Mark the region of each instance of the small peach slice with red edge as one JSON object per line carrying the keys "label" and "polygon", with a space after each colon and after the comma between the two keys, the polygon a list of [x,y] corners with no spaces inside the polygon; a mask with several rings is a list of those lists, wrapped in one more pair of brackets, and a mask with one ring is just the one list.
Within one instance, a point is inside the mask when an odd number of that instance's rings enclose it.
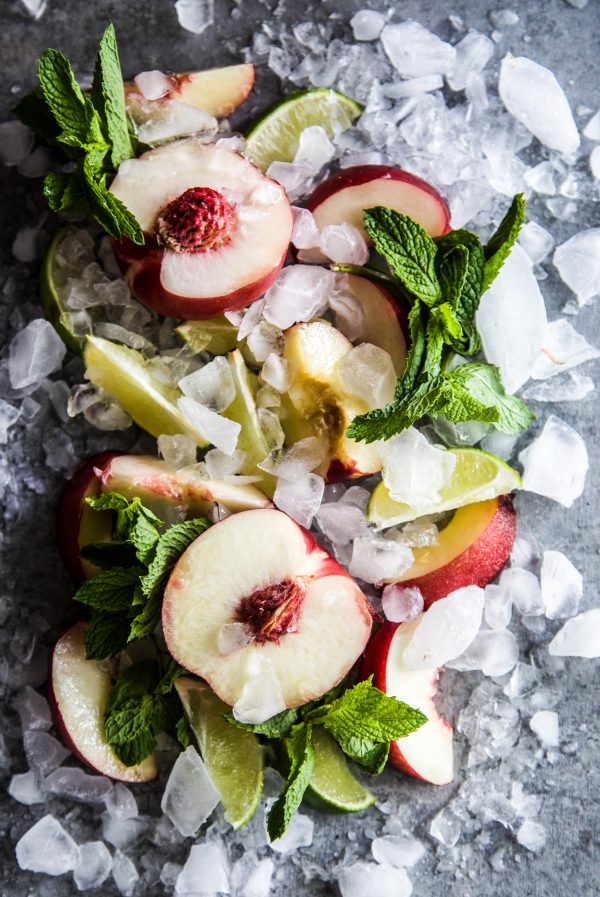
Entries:
{"label": "small peach slice with red edge", "polygon": [[140,118],[139,105],[147,102],[158,103],[166,99],[179,101],[204,110],[217,118],[228,117],[248,96],[254,83],[254,67],[250,62],[236,65],[199,71],[186,72],[167,75],[168,88],[160,98],[150,101],[145,99],[134,80],[125,82],[126,105],[128,111],[133,113],[135,118]]}
{"label": "small peach slice with red edge", "polygon": [[50,697],[56,723],[65,743],[78,758],[94,770],[111,778],[127,782],[144,782],[156,778],[157,771],[154,755],[149,756],[138,765],[127,767],[116,756],[107,742],[104,727],[104,715],[108,697],[112,687],[112,678],[104,662],[85,659],[85,623],[79,622],[74,625],[57,641],[52,655],[50,677]]}
{"label": "small peach slice with red edge", "polygon": [[190,138],[169,143],[123,163],[109,189],[135,216],[145,234],[145,245],[138,246],[127,240],[114,241],[114,249],[126,282],[138,300],[160,314],[184,319],[204,319],[241,309],[263,295],[282,267],[290,240],[293,220],[290,204],[283,189],[240,155],[229,149]]}
{"label": "small peach slice with red edge", "polygon": [[453,778],[453,751],[452,728],[438,713],[434,701],[439,673],[438,669],[409,670],[403,662],[403,654],[421,617],[413,621],[399,624],[387,622],[380,628],[369,644],[363,660],[360,676],[365,679],[373,675],[373,685],[385,694],[398,699],[425,714],[428,720],[423,726],[406,737],[391,742],[389,760],[394,767],[405,773],[432,784],[449,784]]}
{"label": "small peach slice with red edge", "polygon": [[[379,206],[390,208],[411,218],[422,226],[430,236],[435,237],[447,233],[450,228],[450,213],[444,200],[435,188],[420,178],[400,168],[383,165],[366,165],[347,168],[329,177],[317,187],[306,203],[306,207],[312,212],[319,230],[331,225],[348,224],[358,229],[370,243],[363,225],[363,213],[367,209]],[[318,248],[298,251],[298,261],[321,263],[327,259]]]}
{"label": "small peach slice with red edge", "polygon": [[[344,678],[363,651],[371,633],[371,613],[364,595],[349,574],[317,544],[312,535],[279,510],[255,510],[232,515],[207,530],[190,545],[174,567],[164,593],[162,616],[163,630],[168,650],[177,662],[209,683],[218,697],[231,707],[242,698],[247,683],[256,675],[257,667],[268,665],[286,708],[299,706],[323,695]],[[244,637],[228,649],[223,647],[224,628],[236,624]]]}
{"label": "small peach slice with red edge", "polygon": [[352,274],[339,274],[336,283],[337,288],[347,292],[359,302],[363,313],[363,328],[360,336],[352,341],[356,343],[369,343],[387,351],[391,358],[397,375],[401,375],[405,367],[408,341],[408,330],[406,312],[385,287],[366,278]]}
{"label": "small peach slice with red edge", "polygon": [[416,586],[422,591],[426,607],[456,590],[469,585],[485,586],[495,578],[505,565],[510,555],[516,534],[516,513],[510,496],[503,495],[496,498],[464,506],[457,509],[447,526],[440,530],[436,544],[431,546],[413,549],[414,562],[396,581],[407,587]]}

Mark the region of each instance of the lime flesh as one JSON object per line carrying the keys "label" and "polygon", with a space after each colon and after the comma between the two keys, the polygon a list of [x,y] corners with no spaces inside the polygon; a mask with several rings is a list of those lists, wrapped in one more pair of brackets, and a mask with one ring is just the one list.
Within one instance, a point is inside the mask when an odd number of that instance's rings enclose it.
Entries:
{"label": "lime flesh", "polygon": [[232,725],[222,717],[231,709],[218,699],[205,683],[188,677],[179,677],[175,685],[204,761],[213,784],[220,795],[226,820],[236,829],[244,825],[252,816],[260,800],[263,786],[263,750],[256,735]]}
{"label": "lime flesh", "polygon": [[338,92],[330,89],[314,89],[295,94],[272,108],[256,123],[247,135],[245,154],[258,167],[265,172],[274,161],[292,162],[298,149],[301,132],[307,127],[317,125],[322,127],[331,138],[347,129],[362,112],[362,107],[353,100]]}
{"label": "lime flesh", "polygon": [[321,727],[313,729],[313,742],[315,750],[315,762],[307,794],[309,801],[316,807],[330,812],[345,813],[361,811],[371,806],[376,798],[351,773],[343,753],[328,732]]}
{"label": "lime flesh", "polygon": [[500,459],[493,455],[474,448],[457,448],[448,450],[456,456],[456,465],[449,482],[440,490],[440,499],[429,507],[420,507],[416,509],[407,504],[395,501],[391,496],[383,481],[378,484],[370,498],[367,515],[369,522],[381,529],[411,521],[421,516],[443,512],[474,503],[484,501],[510,492],[521,487],[521,478],[517,472]]}

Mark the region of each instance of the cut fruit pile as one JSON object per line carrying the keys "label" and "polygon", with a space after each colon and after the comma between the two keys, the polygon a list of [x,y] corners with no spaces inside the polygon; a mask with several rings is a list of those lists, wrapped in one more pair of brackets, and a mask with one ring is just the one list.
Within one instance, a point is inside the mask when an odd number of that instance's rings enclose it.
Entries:
{"label": "cut fruit pile", "polygon": [[[219,804],[231,830],[254,826],[274,769],[285,781],[270,806],[266,824],[273,850],[285,851],[301,801],[332,813],[363,812],[377,799],[354,773],[375,775],[388,765],[427,784],[448,785],[455,777],[454,731],[435,706],[437,684],[444,667],[481,672],[509,690],[520,668],[518,641],[508,628],[513,606],[533,630],[535,620],[575,617],[582,594],[581,576],[560,552],[544,552],[543,563],[517,534],[514,492],[530,487],[568,505],[581,493],[588,457],[577,433],[554,417],[520,458],[525,477],[507,463],[531,416],[523,404],[505,391],[499,377],[510,377],[510,350],[489,339],[497,323],[489,298],[507,301],[515,265],[527,281],[532,267],[514,243],[520,228],[518,196],[487,246],[464,229],[452,230],[448,205],[440,192],[416,174],[372,158],[334,170],[354,136],[353,123],[385,110],[392,95],[370,96],[366,109],[332,88],[303,91],[272,108],[242,139],[217,122],[246,100],[255,79],[252,64],[201,72],[145,72],[124,85],[127,112],[143,153],[121,160],[109,188],[115,210],[124,206],[140,225],[144,240],[98,238],[97,230],[69,227],[55,234],[42,268],[42,306],[66,347],[82,355],[87,382],[71,389],[68,410],[103,429],[124,429],[133,422],[157,441],[158,454],[99,453],[89,458],[68,481],[58,511],[58,545],[66,567],[79,586],[75,599],[83,617],[55,643],[50,672],[51,707],[64,742],[81,762],[115,781],[146,782],[156,778],[162,750],[180,747],[161,801],[164,814],[183,837],[195,836]],[[591,632],[583,648],[571,648],[587,615],[567,621],[550,646],[550,653],[598,656],[597,617],[589,610]],[[556,484],[539,472],[554,448],[566,466],[570,456],[582,460],[577,473]],[[393,62],[408,84],[430,77],[415,59]],[[569,332],[568,367],[596,356]],[[478,750],[503,757],[505,729],[498,727]],[[533,731],[550,745],[555,720],[538,715]],[[442,810],[430,830],[444,844],[453,838]],[[215,856],[202,857],[217,869],[208,891],[229,891]],[[378,419],[396,423],[373,439],[359,428]],[[176,893],[190,893],[188,863],[176,876]],[[468,391],[468,368],[487,369],[475,392]],[[411,52],[383,41],[389,59]],[[538,843],[523,823],[519,843]],[[541,369],[541,341],[528,370]],[[543,301],[535,320],[546,334]],[[481,358],[476,322],[490,367]]]}

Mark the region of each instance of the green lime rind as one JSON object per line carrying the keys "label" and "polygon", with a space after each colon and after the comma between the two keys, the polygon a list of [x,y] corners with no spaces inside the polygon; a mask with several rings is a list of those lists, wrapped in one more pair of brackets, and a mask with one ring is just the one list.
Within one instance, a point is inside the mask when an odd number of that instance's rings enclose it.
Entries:
{"label": "green lime rind", "polygon": [[365,786],[354,777],[341,750],[331,736],[322,728],[318,727],[313,730],[313,743],[315,750],[315,763],[305,798],[313,807],[332,813],[344,813],[359,812],[373,805],[376,798]]}
{"label": "green lime rind", "polygon": [[296,93],[282,101],[270,109],[255,123],[246,136],[245,155],[265,173],[274,161],[292,162],[297,152],[301,132],[309,126],[320,125],[331,138],[347,129],[358,116],[362,114],[363,107],[345,95],[328,88],[320,88]]}
{"label": "green lime rind", "polygon": [[522,487],[521,477],[517,472],[502,460],[491,454],[475,448],[454,448],[447,450],[456,455],[456,465],[449,483],[440,490],[440,499],[430,506],[415,508],[407,504],[395,501],[391,496],[383,481],[378,484],[371,495],[367,511],[368,521],[380,529],[412,521],[418,517],[452,510],[465,505],[488,500],[513,491]]}
{"label": "green lime rind", "polygon": [[205,683],[190,677],[179,677],[175,685],[211,780],[220,796],[226,820],[237,830],[249,821],[258,806],[263,791],[264,765],[263,750],[256,735],[250,732],[231,725],[222,716],[231,710],[211,690]]}
{"label": "green lime rind", "polygon": [[60,229],[54,236],[47,249],[43,259],[40,275],[40,292],[42,308],[47,318],[67,347],[75,353],[81,355],[82,351],[83,339],[75,335],[70,325],[68,314],[64,306],[64,294],[66,290],[66,280],[61,276],[62,272],[56,264],[56,256],[58,248],[62,242],[74,229],[68,226]]}
{"label": "green lime rind", "polygon": [[187,321],[176,327],[175,331],[190,350],[194,353],[206,351],[214,355],[224,355],[237,348],[237,328],[224,317],[219,317],[211,319]]}

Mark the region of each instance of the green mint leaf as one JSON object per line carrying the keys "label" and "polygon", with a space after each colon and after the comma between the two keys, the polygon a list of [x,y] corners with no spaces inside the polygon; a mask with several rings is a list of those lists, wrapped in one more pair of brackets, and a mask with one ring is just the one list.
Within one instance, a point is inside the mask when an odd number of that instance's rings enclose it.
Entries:
{"label": "green mint leaf", "polygon": [[133,524],[129,530],[129,539],[135,548],[137,557],[142,564],[147,565],[150,563],[155,551],[156,546],[159,540],[159,534],[154,523],[149,520],[143,512],[138,513]]}
{"label": "green mint leaf", "polygon": [[84,501],[94,510],[102,511],[109,510],[114,510],[118,511],[127,509],[131,504],[130,500],[118,493],[113,491],[103,492],[96,496],[89,496]]}
{"label": "green mint leaf", "polygon": [[142,577],[141,583],[144,594],[150,599],[157,592],[161,591],[165,581],[176,562],[191,543],[210,526],[210,522],[204,518],[199,518],[172,525],[159,539],[156,548],[155,556],[149,566],[147,574]]}
{"label": "green mint leaf", "polygon": [[435,331],[441,337],[441,341],[448,345],[452,345],[456,342],[460,343],[463,337],[463,331],[455,310],[450,302],[443,302],[431,309],[429,322],[432,333]]}
{"label": "green mint leaf", "polygon": [[81,557],[93,564],[104,569],[109,569],[115,567],[131,567],[137,565],[138,559],[134,548],[130,542],[116,541],[111,542],[91,543],[82,547],[80,551]]}
{"label": "green mint leaf", "polygon": [[186,715],[184,714],[177,721],[175,728],[176,739],[184,751],[192,744],[194,743],[194,736],[189,722]]}
{"label": "green mint leaf", "polygon": [[114,239],[119,240],[124,236],[139,245],[143,245],[144,241],[143,231],[135,218],[132,214],[119,199],[109,192],[107,184],[107,177],[98,160],[93,154],[88,153],[84,158],[83,169],[87,192],[89,196],[94,218]]}
{"label": "green mint leaf", "polygon": [[272,842],[283,835],[293,815],[299,807],[311,777],[314,765],[315,755],[312,739],[312,725],[308,723],[303,723],[294,728],[290,737],[285,743],[290,762],[290,770],[282,792],[271,808],[268,816],[267,825],[269,836]]}
{"label": "green mint leaf", "polygon": [[95,107],[102,115],[107,136],[111,144],[110,152],[112,167],[116,170],[123,161],[134,156],[126,115],[124,89],[114,26],[111,22],[106,29],[101,40],[93,78],[92,93],[92,100]]}
{"label": "green mint leaf", "polygon": [[293,709],[288,709],[261,723],[256,724],[239,722],[231,713],[225,714],[225,719],[231,724],[237,727],[271,739],[282,739],[288,736],[292,728],[299,721],[299,710]]}
{"label": "green mint leaf", "polygon": [[160,678],[160,668],[156,658],[147,658],[137,662],[120,673],[117,677],[109,695],[106,708],[107,715],[117,710],[121,705],[133,698],[141,698],[145,695],[153,692]]}
{"label": "green mint leaf", "polygon": [[[142,610],[131,622],[129,638],[129,642],[148,637],[152,635],[160,621],[162,598],[161,593],[156,593],[153,597],[147,600]],[[134,600],[134,605],[141,603]]]}
{"label": "green mint leaf", "polygon": [[[451,383],[453,387],[462,388],[475,401],[494,410],[496,414],[496,418],[472,416],[464,419],[477,420],[491,420],[496,428],[508,434],[515,434],[529,427],[535,417],[525,404],[514,396],[506,393],[500,379],[500,372],[496,366],[483,363],[472,362],[458,366],[444,376],[445,381]],[[446,409],[444,409],[444,414],[454,420]]]}
{"label": "green mint leaf", "polygon": [[144,569],[138,567],[122,568],[115,567],[107,570],[103,570],[93,578],[83,583],[75,594],[74,599],[95,609],[111,612],[126,611],[131,607],[134,590]]}
{"label": "green mint leaf", "polygon": [[12,110],[13,115],[33,131],[36,136],[41,140],[48,143],[53,142],[60,132],[58,125],[47,104],[41,91],[38,89],[23,97]]}
{"label": "green mint leaf", "polygon": [[141,763],[156,747],[155,731],[155,719],[157,711],[156,701],[153,695],[144,695],[139,699],[133,698],[125,702],[116,710],[105,718],[105,732],[107,740],[117,757],[127,766],[132,766]]}
{"label": "green mint leaf", "polygon": [[447,270],[445,275],[441,273],[446,265],[455,266],[460,264],[455,254],[467,254],[467,264],[456,308],[457,317],[463,330],[463,339],[453,343],[453,348],[464,355],[471,356],[477,354],[481,348],[479,336],[475,324],[475,316],[481,299],[485,260],[484,251],[479,239],[474,233],[460,229],[435,239],[438,249],[437,263],[442,277],[460,277],[460,273],[453,274]]}
{"label": "green mint leaf", "polygon": [[525,219],[526,203],[523,193],[518,193],[514,198],[508,211],[502,220],[497,230],[485,247],[485,266],[482,287],[482,292],[486,291],[497,275],[516,241]]}
{"label": "green mint leaf", "polygon": [[86,105],[85,98],[75,78],[68,60],[63,54],[54,49],[47,49],[42,55],[38,63],[38,74],[42,95],[56,123],[61,131],[70,132],[84,138],[88,127],[88,109]]}
{"label": "green mint leaf", "polygon": [[464,287],[468,268],[469,252],[467,247],[457,243],[445,251],[440,251],[440,245],[438,241],[438,250],[435,261],[437,274],[443,296],[453,309],[457,309]]}
{"label": "green mint leaf", "polygon": [[177,678],[184,674],[185,670],[175,661],[171,658],[169,658],[165,672],[159,681],[155,690],[157,694],[163,695],[167,695],[172,691],[173,685]]}
{"label": "green mint leaf", "polygon": [[116,656],[127,646],[130,627],[130,619],[127,614],[119,613],[109,613],[95,609],[86,627],[85,638],[86,659],[91,660],[104,660]]}
{"label": "green mint leaf", "polygon": [[376,742],[352,737],[348,738],[341,736],[337,740],[339,745],[349,759],[356,763],[362,771],[372,776],[378,776],[383,770],[387,762],[390,746],[390,742]]}
{"label": "green mint leaf", "polygon": [[51,209],[59,214],[69,217],[84,217],[90,213],[90,207],[88,197],[77,167],[69,174],[54,172],[48,173],[44,179],[43,193]]}
{"label": "green mint leaf", "polygon": [[435,270],[436,244],[421,226],[408,217],[390,209],[381,206],[365,210],[364,215],[365,227],[374,244],[376,251],[384,257],[394,274],[408,291],[427,305],[432,306],[442,298],[441,288]]}

